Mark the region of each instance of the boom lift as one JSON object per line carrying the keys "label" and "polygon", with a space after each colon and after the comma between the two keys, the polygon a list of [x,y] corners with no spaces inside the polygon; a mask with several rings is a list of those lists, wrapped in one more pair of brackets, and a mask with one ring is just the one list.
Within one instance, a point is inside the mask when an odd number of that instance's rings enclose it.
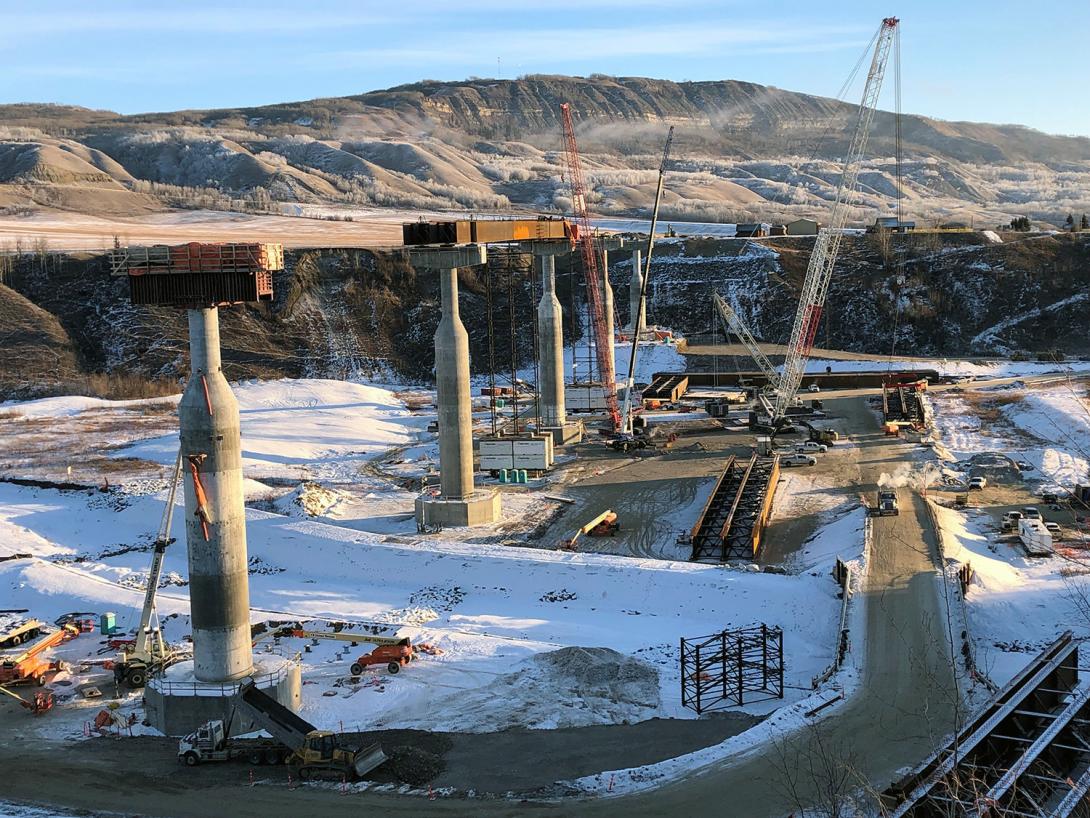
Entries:
{"label": "boom lift", "polygon": [[74,625],[65,625],[58,630],[46,635],[17,655],[3,658],[0,662],[0,684],[25,683],[30,682],[40,686],[45,685],[45,674],[61,669],[61,662],[47,660],[41,655],[48,650],[79,635],[79,631]]}
{"label": "boom lift", "polygon": [[821,320],[829,285],[850,211],[849,199],[857,192],[858,177],[890,50],[896,34],[899,21],[895,16],[883,19],[878,33],[854,132],[844,163],[828,226],[820,229],[810,258],[782,376],[773,411],[773,425],[781,425],[799,389]]}
{"label": "boom lift", "polygon": [[584,535],[592,537],[613,536],[621,529],[617,513],[610,509],[607,509],[579,528],[572,538],[562,541],[561,546],[562,550],[574,551],[579,538]]}
{"label": "boom lift", "polygon": [[36,691],[31,699],[26,698],[10,690],[3,686],[0,686],[0,692],[13,698],[19,702],[21,706],[29,710],[34,715],[41,715],[50,710],[54,707],[55,702],[53,692],[48,690],[40,691]]}
{"label": "boom lift", "polygon": [[612,430],[616,432],[621,422],[616,393],[616,379],[610,352],[614,339],[609,337],[605,317],[604,295],[598,261],[598,252],[595,244],[586,201],[587,190],[575,137],[570,105],[564,102],[561,106],[565,145],[565,152],[572,198],[572,206],[576,221],[573,239],[580,247],[598,374],[603,386]]}
{"label": "boom lift", "polygon": [[179,451],[160,528],[153,546],[153,556],[137,633],[133,642],[113,643],[121,645],[122,653],[114,663],[115,682],[135,689],[144,687],[151,672],[165,668],[176,659],[174,650],[164,642],[161,631],[158,627],[152,629],[151,622],[155,612],[155,600],[166,550],[174,540],[170,535],[176,492],[182,469],[182,455]]}
{"label": "boom lift", "polygon": [[361,675],[366,667],[374,665],[385,665],[391,674],[397,674],[401,669],[415,659],[418,649],[433,652],[438,650],[429,645],[414,645],[409,637],[387,637],[349,631],[312,631],[299,628],[287,627],[276,631],[274,635],[307,638],[345,641],[350,643],[365,642],[377,645],[372,651],[357,658],[350,667],[350,672],[355,676]]}

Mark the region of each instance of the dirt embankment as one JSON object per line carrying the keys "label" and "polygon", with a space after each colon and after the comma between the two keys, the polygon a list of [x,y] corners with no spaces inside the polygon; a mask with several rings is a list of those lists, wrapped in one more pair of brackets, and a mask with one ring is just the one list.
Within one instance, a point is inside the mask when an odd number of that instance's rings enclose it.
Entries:
{"label": "dirt embankment", "polygon": [[[873,235],[846,239],[817,339],[821,346],[863,353],[940,356],[1059,350],[1073,354],[1090,351],[1082,325],[1090,290],[1090,242],[1071,235],[1013,239],[1003,244],[991,244],[979,233],[916,235],[886,243]],[[438,277],[412,268],[402,251],[327,249],[289,251],[286,271],[275,276],[275,301],[221,310],[224,366],[229,378],[312,377],[430,380],[434,364],[433,335],[440,318]],[[138,396],[147,378],[162,382],[150,394],[174,387],[188,369],[185,317],[181,310],[131,306],[125,282],[109,277],[101,256],[28,253],[9,258],[5,287],[0,287],[0,338],[19,353],[0,358],[0,392],[11,398],[78,389],[72,382],[91,373],[109,373],[115,381],[99,385],[97,394],[114,387],[120,396]],[[776,239],[766,242],[693,238],[657,247],[650,286],[649,319],[691,337],[712,330],[711,292],[727,296],[758,337],[769,342],[787,341],[812,244],[811,239]],[[495,252],[486,267],[460,271],[460,313],[468,331],[474,373],[485,374],[492,365],[501,378],[532,361],[539,282],[526,255]],[[567,340],[582,333],[571,314],[582,309],[581,273],[572,274],[571,257],[557,257],[557,281]],[[619,327],[628,322],[629,255],[621,251],[610,256]]]}

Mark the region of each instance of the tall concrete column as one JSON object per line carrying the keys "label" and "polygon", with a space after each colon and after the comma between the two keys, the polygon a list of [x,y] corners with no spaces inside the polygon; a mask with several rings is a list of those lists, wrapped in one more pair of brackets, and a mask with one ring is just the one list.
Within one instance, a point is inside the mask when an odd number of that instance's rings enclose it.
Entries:
{"label": "tall concrete column", "polygon": [[[185,480],[186,533],[189,567],[192,633],[195,677],[202,682],[234,681],[253,673],[248,582],[248,565],[238,405],[221,369],[218,309],[189,309],[188,314],[192,374],[179,404],[180,434]],[[203,496],[198,496],[197,479]]]}
{"label": "tall concrete column", "polygon": [[470,368],[468,335],[459,315],[457,272],[459,268],[481,265],[487,262],[487,251],[484,245],[469,244],[439,247],[413,247],[408,251],[413,268],[437,271],[440,281],[442,315],[434,337],[440,467],[440,490],[438,495],[428,488],[414,501],[418,528],[423,532],[434,530],[435,526],[471,526],[494,521],[500,515],[500,497],[494,490],[475,490],[473,477],[472,408],[470,393]]}
{"label": "tall concrete column", "polygon": [[561,426],[566,422],[563,350],[562,310],[556,292],[554,256],[550,255],[537,255],[542,277],[542,295],[537,308],[540,366],[540,381],[538,389],[543,425],[552,427]]}
{"label": "tall concrete column", "polygon": [[641,257],[641,251],[637,249],[632,252],[632,276],[630,280],[629,295],[630,327],[633,334],[637,331],[637,327],[646,328],[646,303],[642,296],[642,289],[643,279]]}
{"label": "tall concrete column", "polygon": [[434,337],[437,391],[441,496],[445,499],[463,499],[471,495],[474,489],[473,475],[472,427],[468,333],[460,319],[458,301],[457,269],[440,269],[442,317]]}
{"label": "tall concrete column", "polygon": [[611,369],[614,374],[614,381],[616,381],[615,336],[615,313],[614,292],[609,280],[608,267],[608,251],[603,245],[602,254],[603,300],[605,312],[607,335],[609,342],[608,350]]}

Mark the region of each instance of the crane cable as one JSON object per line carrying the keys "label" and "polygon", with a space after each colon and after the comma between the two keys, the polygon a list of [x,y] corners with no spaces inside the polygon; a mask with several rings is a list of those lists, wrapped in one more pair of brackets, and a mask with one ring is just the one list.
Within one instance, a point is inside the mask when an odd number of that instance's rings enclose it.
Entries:
{"label": "crane cable", "polygon": [[[902,124],[900,28],[895,32],[894,47],[895,135],[895,175],[897,196],[896,207],[898,230],[898,248],[896,265],[898,286],[904,281],[906,239],[907,235],[903,227],[903,215],[902,161],[903,157]],[[895,306],[893,330],[889,357],[887,361],[887,376],[891,373],[896,353],[899,330],[903,310],[901,294],[898,290]]]}

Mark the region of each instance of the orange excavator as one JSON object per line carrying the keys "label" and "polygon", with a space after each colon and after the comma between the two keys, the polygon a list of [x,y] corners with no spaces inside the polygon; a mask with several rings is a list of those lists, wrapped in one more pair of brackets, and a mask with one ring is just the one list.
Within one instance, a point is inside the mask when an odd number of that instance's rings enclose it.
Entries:
{"label": "orange excavator", "polygon": [[44,684],[44,678],[47,673],[60,669],[60,663],[42,657],[44,652],[79,635],[79,630],[76,626],[69,624],[40,639],[20,654],[0,658],[0,685],[5,685],[32,682],[40,686]]}

